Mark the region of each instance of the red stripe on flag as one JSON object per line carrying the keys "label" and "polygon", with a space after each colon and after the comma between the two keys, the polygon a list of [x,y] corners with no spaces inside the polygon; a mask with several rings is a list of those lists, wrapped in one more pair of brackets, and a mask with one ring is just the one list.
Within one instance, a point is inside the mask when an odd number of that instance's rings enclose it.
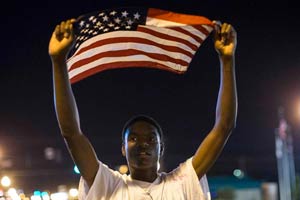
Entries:
{"label": "red stripe on flag", "polygon": [[[100,40],[101,41],[98,40],[94,42],[89,45],[78,50],[72,57],[79,55],[91,49],[92,49],[103,46],[103,45],[121,43],[135,43],[146,44],[156,46],[165,50],[172,52],[178,52],[184,54],[189,57],[191,57],[194,55],[193,54],[181,48],[176,47],[172,46],[168,46],[164,44],[157,43],[153,41],[149,40],[145,38],[124,37],[123,37],[120,37],[116,38],[112,38]],[[197,49],[192,49],[194,50],[198,49],[196,48]]]}
{"label": "red stripe on flag", "polygon": [[197,42],[202,43],[203,41],[201,38],[195,35],[188,31],[183,29],[180,27],[170,27],[170,29],[175,30],[179,32],[183,33],[190,36],[192,38],[196,40]]}
{"label": "red stripe on flag", "polygon": [[159,69],[169,71],[174,73],[181,74],[185,72],[176,70],[173,69],[168,66],[157,63],[156,62],[140,61],[139,62],[135,61],[136,62],[114,62],[106,64],[100,65],[85,71],[69,79],[72,84],[81,80],[94,74],[98,73],[102,71],[119,68],[132,68],[139,67],[144,68],[146,65],[148,68]]}
{"label": "red stripe on flag", "polygon": [[176,37],[165,34],[155,31],[152,30],[145,27],[141,27],[139,26],[137,30],[143,32],[148,33],[157,37],[165,39],[174,41],[180,43],[184,44],[188,46],[193,50],[196,51],[198,47],[195,45],[186,40]]}
{"label": "red stripe on flag", "polygon": [[211,21],[208,19],[202,16],[200,16],[185,14],[175,13],[170,11],[152,8],[149,8],[148,11],[148,17],[150,17],[163,20],[176,22],[177,23],[187,24],[191,25],[202,24],[213,25]]}
{"label": "red stripe on flag", "polygon": [[[178,64],[183,66],[187,66],[189,63],[184,61],[180,59],[176,59],[171,57],[164,54],[149,53],[139,50],[130,49],[126,49],[126,50],[115,51],[111,51],[107,52],[99,53],[93,56],[87,58],[81,59],[70,66],[69,71],[73,70],[79,67],[81,67],[87,64],[100,59],[102,58],[109,57],[114,58],[127,56],[134,55],[145,55],[150,58],[156,59],[158,60],[171,62],[175,64]],[[115,62],[113,58],[111,62]]]}

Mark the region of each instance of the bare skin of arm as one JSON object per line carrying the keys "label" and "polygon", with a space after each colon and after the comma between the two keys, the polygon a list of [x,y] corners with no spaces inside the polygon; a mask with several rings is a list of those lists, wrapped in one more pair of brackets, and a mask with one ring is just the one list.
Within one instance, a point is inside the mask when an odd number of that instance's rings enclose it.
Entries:
{"label": "bare skin of arm", "polygon": [[95,152],[90,142],[83,134],[80,127],[80,123],[78,111],[76,103],[69,80],[66,62],[67,55],[74,42],[73,24],[76,20],[72,19],[70,20],[64,21],[57,25],[53,33],[49,43],[49,53],[52,63],[54,95],[54,101],[57,119],[60,127],[61,133],[64,138],[70,153],[82,176],[90,187],[91,186],[98,170],[98,160]]}
{"label": "bare skin of arm", "polygon": [[214,127],[212,129],[197,149],[192,161],[193,166],[199,178],[200,179],[210,168],[218,157],[227,141],[227,140],[235,126],[237,113],[237,98],[235,74],[235,57],[234,57],[237,40],[236,32],[230,24],[217,22],[214,22],[215,27],[214,34],[214,45],[219,57],[220,63],[220,84],[217,103],[216,110],[216,115]]}

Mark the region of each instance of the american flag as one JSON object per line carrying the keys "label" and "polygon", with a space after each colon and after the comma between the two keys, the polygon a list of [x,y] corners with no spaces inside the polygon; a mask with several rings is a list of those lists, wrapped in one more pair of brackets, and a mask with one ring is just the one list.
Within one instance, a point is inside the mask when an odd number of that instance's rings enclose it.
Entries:
{"label": "american flag", "polygon": [[153,8],[129,7],[110,9],[97,12],[93,12],[79,17],[74,25],[76,39],[74,47],[71,51],[67,61],[69,77],[71,83],[77,82],[92,75],[108,69],[135,67],[146,67],[166,70],[180,74],[186,71],[194,55],[197,50],[213,29],[212,21],[205,17],[179,13]]}

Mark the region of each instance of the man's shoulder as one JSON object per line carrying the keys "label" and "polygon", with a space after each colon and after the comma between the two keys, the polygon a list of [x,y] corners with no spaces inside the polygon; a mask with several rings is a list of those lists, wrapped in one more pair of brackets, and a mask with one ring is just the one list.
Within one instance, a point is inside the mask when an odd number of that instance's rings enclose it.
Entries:
{"label": "man's shoulder", "polygon": [[180,173],[181,173],[189,169],[192,164],[192,157],[191,157],[187,159],[183,161],[182,161],[174,168],[170,171],[168,172],[161,172],[160,174],[165,177],[180,175]]}

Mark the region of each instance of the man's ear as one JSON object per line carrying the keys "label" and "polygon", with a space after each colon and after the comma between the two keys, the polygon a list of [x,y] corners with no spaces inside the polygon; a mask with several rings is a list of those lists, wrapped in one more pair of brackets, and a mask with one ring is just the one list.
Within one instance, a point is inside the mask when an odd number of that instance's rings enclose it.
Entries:
{"label": "man's ear", "polygon": [[160,143],[160,155],[161,157],[164,153],[164,144],[162,143]]}
{"label": "man's ear", "polygon": [[125,157],[126,156],[125,145],[126,144],[122,143],[121,152],[122,150],[122,155]]}

